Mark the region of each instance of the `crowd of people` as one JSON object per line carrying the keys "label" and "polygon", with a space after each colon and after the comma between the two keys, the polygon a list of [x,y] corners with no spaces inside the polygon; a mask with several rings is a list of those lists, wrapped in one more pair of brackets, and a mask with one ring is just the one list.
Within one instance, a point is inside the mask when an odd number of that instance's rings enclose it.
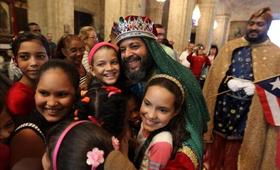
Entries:
{"label": "crowd of people", "polygon": [[279,98],[280,88],[278,83],[280,71],[278,65],[280,58],[280,49],[269,40],[267,34],[272,18],[270,8],[265,8],[256,12],[249,18],[245,36],[227,43],[219,52],[217,45],[211,45],[208,55],[203,44],[189,43],[185,51],[179,57],[171,42],[167,40],[163,26],[152,22],[147,16],[132,16],[120,17],[119,22],[113,24],[109,42],[99,42],[95,28],[91,26],[81,27],[79,35],[69,34],[63,35],[56,44],[51,41],[51,35],[43,36],[38,24],[30,22],[28,31],[20,34],[15,38],[12,44],[13,55],[10,66],[10,76],[0,74],[0,170],[12,169],[17,170],[64,170],[74,169],[81,170],[93,169],[120,170],[159,170],[196,170],[200,169],[215,170],[280,169],[280,151],[279,128],[268,123],[261,107],[261,99],[255,92],[255,82],[278,76],[273,85],[273,90]]}

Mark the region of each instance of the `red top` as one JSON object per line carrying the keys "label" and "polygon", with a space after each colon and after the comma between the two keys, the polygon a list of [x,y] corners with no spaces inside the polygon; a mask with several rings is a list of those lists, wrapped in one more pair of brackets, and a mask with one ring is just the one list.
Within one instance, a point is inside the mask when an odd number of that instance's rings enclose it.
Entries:
{"label": "red top", "polygon": [[210,66],[211,64],[211,63],[208,57],[204,55],[201,55],[193,56],[192,53],[187,57],[187,59],[190,63],[190,68],[196,78],[199,79],[203,68],[206,66]]}
{"label": "red top", "polygon": [[10,150],[9,146],[4,144],[0,143],[0,170],[8,170],[9,168],[10,154]]}
{"label": "red top", "polygon": [[173,160],[169,160],[166,166],[163,170],[194,170],[196,169],[193,163],[189,157],[185,154],[181,152],[177,152],[174,159]]}
{"label": "red top", "polygon": [[31,113],[35,107],[35,102],[34,97],[35,91],[31,88],[20,82],[15,82],[9,90],[7,94],[6,103],[8,111],[10,112],[12,116],[21,116],[26,115]]}

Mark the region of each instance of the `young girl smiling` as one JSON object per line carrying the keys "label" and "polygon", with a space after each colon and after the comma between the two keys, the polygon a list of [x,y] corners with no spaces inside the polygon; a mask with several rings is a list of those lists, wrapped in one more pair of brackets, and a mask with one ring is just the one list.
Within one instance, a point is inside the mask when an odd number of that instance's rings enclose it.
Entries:
{"label": "young girl smiling", "polygon": [[147,85],[143,101],[140,110],[140,115],[142,119],[142,123],[140,131],[138,135],[137,139],[140,144],[135,161],[137,168],[142,169],[161,169],[165,167],[169,159],[175,156],[175,154],[182,145],[184,139],[186,139],[188,134],[185,127],[185,121],[183,113],[180,111],[183,106],[184,98],[185,94],[184,89],[179,81],[172,77],[168,75],[164,74],[159,74],[152,77],[149,81]]}

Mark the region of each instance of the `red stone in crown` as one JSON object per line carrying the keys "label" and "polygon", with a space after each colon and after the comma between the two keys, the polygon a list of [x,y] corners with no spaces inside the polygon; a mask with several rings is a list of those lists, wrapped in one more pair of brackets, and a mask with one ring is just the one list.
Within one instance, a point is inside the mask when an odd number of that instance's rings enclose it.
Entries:
{"label": "red stone in crown", "polygon": [[117,43],[119,43],[121,40],[132,37],[141,37],[143,36],[151,38],[156,39],[155,35],[153,33],[153,22],[146,16],[128,16],[124,18],[122,17],[120,17],[118,25],[117,37],[116,38]]}

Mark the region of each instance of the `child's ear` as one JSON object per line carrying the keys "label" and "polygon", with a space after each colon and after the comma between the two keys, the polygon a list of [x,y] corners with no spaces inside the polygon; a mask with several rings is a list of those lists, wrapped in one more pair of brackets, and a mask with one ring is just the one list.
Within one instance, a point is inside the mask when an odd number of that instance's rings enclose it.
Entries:
{"label": "child's ear", "polygon": [[95,72],[93,70],[93,66],[91,65],[89,65],[90,71],[93,76],[95,76]]}
{"label": "child's ear", "polygon": [[65,56],[67,56],[66,49],[64,48],[62,48],[62,54]]}

